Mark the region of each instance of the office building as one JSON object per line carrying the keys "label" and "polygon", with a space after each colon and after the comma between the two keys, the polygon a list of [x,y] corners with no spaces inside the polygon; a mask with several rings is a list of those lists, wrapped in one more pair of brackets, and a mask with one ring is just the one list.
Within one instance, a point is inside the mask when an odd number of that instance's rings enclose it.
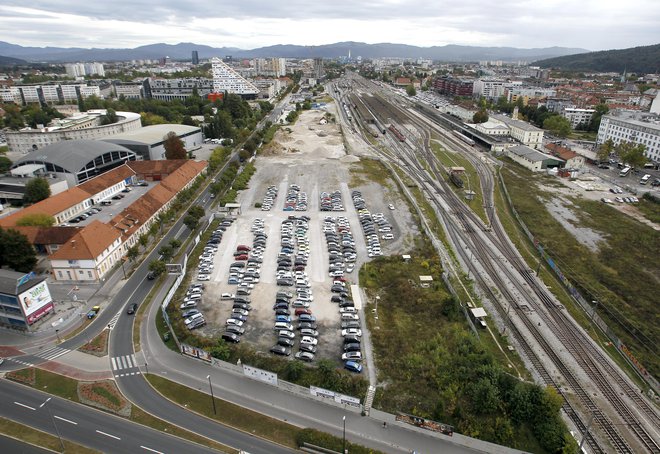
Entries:
{"label": "office building", "polygon": [[211,59],[212,66],[213,88],[214,93],[221,93],[226,92],[240,95],[243,97],[252,99],[259,93],[259,89],[238,74],[235,70],[218,58],[216,57]]}

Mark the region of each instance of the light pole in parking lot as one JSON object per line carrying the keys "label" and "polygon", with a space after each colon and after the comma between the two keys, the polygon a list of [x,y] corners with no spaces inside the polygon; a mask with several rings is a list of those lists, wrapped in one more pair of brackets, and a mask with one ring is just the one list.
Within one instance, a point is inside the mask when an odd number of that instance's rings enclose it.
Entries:
{"label": "light pole in parking lot", "polygon": [[207,375],[207,377],[209,384],[211,394],[212,402],[213,407],[214,415],[217,415],[215,402],[214,397],[213,390],[211,382],[211,378],[210,375]]}
{"label": "light pole in parking lot", "polygon": [[346,446],[345,448],[346,442],[346,435],[345,437],[346,431],[346,417],[345,414],[342,418],[343,422],[343,435],[342,450],[342,454],[345,454],[346,452]]}

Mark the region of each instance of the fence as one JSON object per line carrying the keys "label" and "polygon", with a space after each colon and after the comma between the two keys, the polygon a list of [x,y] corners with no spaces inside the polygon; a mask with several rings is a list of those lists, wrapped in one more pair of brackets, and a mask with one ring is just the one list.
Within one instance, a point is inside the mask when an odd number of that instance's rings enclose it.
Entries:
{"label": "fence", "polygon": [[538,251],[542,258],[553,271],[566,290],[597,327],[602,330],[613,343],[627,362],[637,370],[640,375],[653,389],[657,394],[660,389],[660,383],[652,376],[648,372],[627,347],[607,324],[596,312],[595,306],[583,297],[576,288],[563,273],[557,264],[547,253],[540,242],[532,233],[517,213],[508,193],[507,188],[501,175],[498,171],[498,179],[504,195],[509,206],[516,220],[530,241]]}

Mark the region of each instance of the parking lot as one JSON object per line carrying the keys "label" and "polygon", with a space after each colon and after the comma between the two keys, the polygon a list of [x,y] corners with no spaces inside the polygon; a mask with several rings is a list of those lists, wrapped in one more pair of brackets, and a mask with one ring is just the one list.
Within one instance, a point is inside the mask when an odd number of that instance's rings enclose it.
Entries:
{"label": "parking lot", "polygon": [[[291,292],[289,308],[294,344],[290,351],[291,359],[299,350],[302,335],[297,330],[299,318],[294,311],[302,312],[304,300],[315,321],[311,333],[318,331],[315,358],[331,358],[339,362],[343,353],[342,318],[345,327],[364,327],[364,322],[348,323],[353,316],[340,314],[340,301],[348,300],[341,310],[352,314],[348,285],[356,282],[359,266],[376,255],[402,252],[405,245],[412,242],[409,226],[412,220],[406,206],[393,190],[371,183],[349,188],[354,158],[348,160],[332,124],[319,136],[316,127],[310,128],[319,112],[306,112],[293,128],[293,134],[277,133],[285,150],[257,159],[257,173],[252,178],[249,189],[240,194],[241,213],[224,231],[217,251],[212,256],[212,269],[207,265],[208,277],[203,296],[197,307],[204,315],[206,324],[197,328],[197,334],[219,337],[225,332],[226,322],[237,308],[232,300],[222,298],[236,295],[241,283],[254,288],[245,287],[250,307],[240,328],[244,328],[239,341],[253,344],[258,351],[267,352],[279,341],[274,329],[277,314],[274,308],[278,292]],[[361,214],[364,219],[365,209],[383,214],[375,217],[378,246],[372,231],[368,249],[359,215],[353,201],[352,192],[359,189],[366,205]],[[244,267],[231,267],[237,261],[239,244],[249,247],[248,258],[261,260],[260,264],[253,261]],[[287,273],[285,253],[290,255],[291,286],[278,285],[278,273]],[[345,284],[330,277],[331,267],[340,279],[338,254],[342,256]],[[340,227],[339,238],[326,239],[330,223]],[[250,267],[248,283],[242,282],[241,270]],[[347,250],[332,244],[346,241]],[[299,268],[297,260],[304,257],[305,265]],[[345,238],[347,225],[350,229],[350,237]],[[296,298],[298,285],[303,296]],[[382,239],[382,235],[392,235],[393,239]],[[230,272],[238,279],[229,281]],[[295,151],[289,153],[287,146],[295,147]],[[266,199],[269,203],[262,209]],[[364,314],[355,315],[363,319]]]}

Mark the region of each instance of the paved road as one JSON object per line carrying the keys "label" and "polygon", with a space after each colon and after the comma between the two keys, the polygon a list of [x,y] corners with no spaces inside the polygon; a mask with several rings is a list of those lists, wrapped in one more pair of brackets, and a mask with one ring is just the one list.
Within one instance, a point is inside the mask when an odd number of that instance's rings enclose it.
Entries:
{"label": "paved road", "polygon": [[6,453],[19,454],[52,454],[52,451],[42,448],[26,443],[17,440],[6,436],[0,435],[0,452]]}
{"label": "paved road", "polygon": [[[6,380],[0,380],[0,415],[9,419],[57,436],[58,431],[62,438],[108,453],[137,453],[141,452],[180,453],[190,452],[201,453],[212,453],[216,451],[146,427],[83,405],[74,403]],[[12,450],[1,452],[18,452]]]}

